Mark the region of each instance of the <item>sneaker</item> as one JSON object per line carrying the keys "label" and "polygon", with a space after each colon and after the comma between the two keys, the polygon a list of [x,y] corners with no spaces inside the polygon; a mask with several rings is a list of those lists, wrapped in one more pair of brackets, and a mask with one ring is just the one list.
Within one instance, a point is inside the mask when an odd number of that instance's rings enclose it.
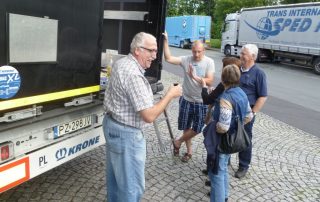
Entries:
{"label": "sneaker", "polygon": [[238,170],[237,172],[236,170],[235,177],[240,179],[244,177],[246,174],[248,170],[249,169],[241,168],[241,166]]}
{"label": "sneaker", "polygon": [[[211,193],[209,192],[208,191],[207,196],[210,197]],[[225,198],[225,202],[228,202],[228,198]]]}

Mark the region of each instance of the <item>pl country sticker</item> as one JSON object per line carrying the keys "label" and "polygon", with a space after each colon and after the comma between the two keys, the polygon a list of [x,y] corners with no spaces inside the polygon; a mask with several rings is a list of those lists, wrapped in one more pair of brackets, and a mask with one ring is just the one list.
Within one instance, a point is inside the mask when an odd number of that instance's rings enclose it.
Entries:
{"label": "pl country sticker", "polygon": [[14,67],[10,66],[1,66],[0,69],[0,99],[7,99],[11,98],[16,95],[16,94],[19,90],[20,89],[21,81],[19,73]]}

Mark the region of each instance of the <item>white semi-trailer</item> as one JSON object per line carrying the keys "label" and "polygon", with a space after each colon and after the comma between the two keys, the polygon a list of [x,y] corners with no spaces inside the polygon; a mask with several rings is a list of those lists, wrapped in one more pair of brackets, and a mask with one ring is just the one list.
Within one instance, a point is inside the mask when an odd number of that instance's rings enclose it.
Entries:
{"label": "white semi-trailer", "polygon": [[256,44],[259,49],[258,61],[270,60],[268,61],[291,63],[313,68],[315,73],[320,74],[320,3],[304,3],[298,4],[271,6],[251,8],[244,8],[238,13],[233,13],[226,16],[224,27],[222,33],[221,51],[226,55],[230,55],[239,56],[241,47],[246,44],[251,43]]}

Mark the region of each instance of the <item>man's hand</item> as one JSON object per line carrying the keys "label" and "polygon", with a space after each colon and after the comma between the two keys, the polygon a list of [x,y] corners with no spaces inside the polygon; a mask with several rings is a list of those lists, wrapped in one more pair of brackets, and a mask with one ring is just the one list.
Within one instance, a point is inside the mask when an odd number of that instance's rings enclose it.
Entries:
{"label": "man's hand", "polygon": [[168,35],[166,31],[165,32],[161,34],[164,36],[164,40],[167,40],[168,42]]}
{"label": "man's hand", "polygon": [[201,85],[202,80],[201,82],[201,80],[202,78],[198,76],[197,75],[192,66],[192,64],[189,64],[189,67],[187,73],[190,77]]}
{"label": "man's hand", "polygon": [[157,103],[152,107],[139,111],[140,114],[142,118],[145,122],[150,123],[154,122],[159,115],[163,112],[171,100],[174,98],[182,96],[182,89],[181,85],[175,85],[177,86],[171,85],[173,86],[170,86],[164,97]]}
{"label": "man's hand", "polygon": [[189,67],[187,72],[190,77],[193,78],[194,78],[194,74],[195,74],[193,70],[194,70],[191,63],[190,65],[189,63]]}
{"label": "man's hand", "polygon": [[174,98],[182,96],[182,88],[180,84],[176,85],[174,85],[170,86],[166,94],[166,96],[169,96],[170,98]]}
{"label": "man's hand", "polygon": [[207,88],[208,87],[204,79],[205,78],[201,78],[201,82],[202,88]]}
{"label": "man's hand", "polygon": [[177,65],[180,65],[181,63],[181,59],[180,57],[172,56],[169,48],[168,35],[166,31],[165,32],[161,34],[164,36],[163,45],[163,49],[165,60],[169,63]]}

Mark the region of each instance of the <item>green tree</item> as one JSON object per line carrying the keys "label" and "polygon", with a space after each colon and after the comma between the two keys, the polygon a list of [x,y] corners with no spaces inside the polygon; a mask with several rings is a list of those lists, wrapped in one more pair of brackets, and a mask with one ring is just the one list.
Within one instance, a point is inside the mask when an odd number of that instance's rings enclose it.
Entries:
{"label": "green tree", "polygon": [[199,15],[204,15],[213,17],[214,15],[215,0],[202,0],[200,4],[198,10]]}
{"label": "green tree", "polygon": [[167,3],[167,16],[176,16],[178,15],[177,2],[179,0],[168,0]]}
{"label": "green tree", "polygon": [[198,15],[205,14],[203,7],[205,1],[193,0],[168,0],[168,7],[167,16],[171,16],[190,15]]}

